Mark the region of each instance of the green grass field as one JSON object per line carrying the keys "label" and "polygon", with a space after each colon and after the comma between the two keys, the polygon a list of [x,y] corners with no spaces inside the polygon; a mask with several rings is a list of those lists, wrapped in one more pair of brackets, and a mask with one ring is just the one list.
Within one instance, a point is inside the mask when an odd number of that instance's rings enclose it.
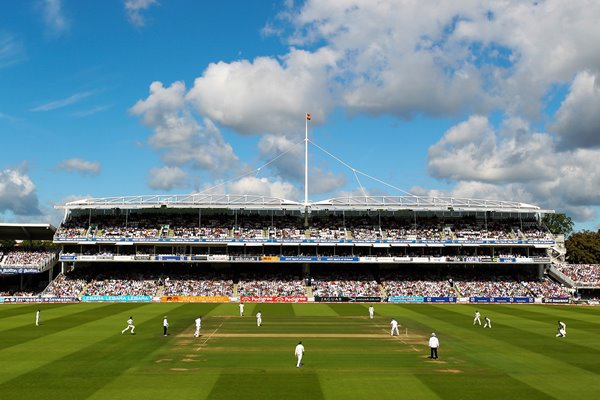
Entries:
{"label": "green grass field", "polygon": [[[407,305],[375,304],[375,320],[368,320],[367,304],[246,304],[246,317],[239,317],[237,304],[79,304],[41,306],[42,325],[34,325],[36,305],[5,305],[0,307],[0,399],[287,399],[551,399],[600,398],[600,308],[527,305]],[[428,360],[427,338],[435,331],[441,341],[439,361]],[[492,330],[472,326],[472,316],[477,308],[494,321]],[[303,368],[295,368],[294,346],[301,339],[306,349]],[[393,316],[401,323],[400,337],[390,337],[388,323]],[[136,335],[120,334],[130,314],[135,319]],[[567,322],[567,338],[555,338],[557,319]],[[193,338],[193,319],[203,315],[202,337]],[[168,315],[171,327],[169,337],[162,336],[162,315]],[[263,314],[263,327],[256,327],[254,315],[259,308]]]}

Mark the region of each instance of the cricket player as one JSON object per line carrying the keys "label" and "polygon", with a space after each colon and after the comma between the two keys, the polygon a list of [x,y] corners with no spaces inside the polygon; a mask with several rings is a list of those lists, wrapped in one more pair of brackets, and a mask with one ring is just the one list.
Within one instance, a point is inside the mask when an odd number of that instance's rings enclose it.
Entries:
{"label": "cricket player", "polygon": [[483,327],[484,328],[490,328],[491,330],[492,324],[491,326],[491,321],[489,317],[485,316],[484,319],[485,323]]}
{"label": "cricket player", "polygon": [[36,316],[35,325],[38,326],[39,326],[40,320],[40,310],[39,308],[36,312]]}
{"label": "cricket player", "polygon": [[476,310],[474,318],[473,325],[479,324],[481,327],[480,312],[477,310]]}
{"label": "cricket player", "polygon": [[239,305],[240,317],[243,317],[244,313],[244,303],[240,303]]}
{"label": "cricket player", "polygon": [[305,349],[304,348],[301,341],[300,340],[298,344],[295,348],[295,349],[294,353],[297,358],[297,363],[296,367],[298,368],[302,365],[301,363]]}
{"label": "cricket player", "polygon": [[262,324],[262,314],[260,310],[259,310],[257,314],[256,315],[256,319],[257,325],[259,328]]}
{"label": "cricket player", "polygon": [[201,316],[195,319],[195,324],[196,328],[195,330],[194,337],[198,337],[200,336],[201,322],[201,318],[202,318]]}
{"label": "cricket player", "polygon": [[566,324],[563,322],[559,320],[558,323],[558,332],[556,336],[557,337],[566,337]]}
{"label": "cricket player", "polygon": [[135,326],[133,324],[133,318],[131,315],[130,317],[127,321],[127,327],[121,331],[122,336],[124,333],[130,329],[131,329],[131,334],[134,335]]}
{"label": "cricket player", "polygon": [[369,313],[370,320],[371,319],[375,318],[374,317],[374,308],[371,304],[368,309]]}
{"label": "cricket player", "polygon": [[398,322],[394,319],[392,319],[390,325],[391,323],[391,336],[394,336],[394,331],[399,337]]}
{"label": "cricket player", "polygon": [[437,359],[438,357],[438,353],[437,351],[439,347],[439,341],[435,333],[432,333],[430,338],[429,341],[430,352],[430,356],[429,358],[433,359]]}
{"label": "cricket player", "polygon": [[166,336],[168,335],[168,329],[169,325],[168,321],[167,316],[164,316],[163,323],[163,335]]}

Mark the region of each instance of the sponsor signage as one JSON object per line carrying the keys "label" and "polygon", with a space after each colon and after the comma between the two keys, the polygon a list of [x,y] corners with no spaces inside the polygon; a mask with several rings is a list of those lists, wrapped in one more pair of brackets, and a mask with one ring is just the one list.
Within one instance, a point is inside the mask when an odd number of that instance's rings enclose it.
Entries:
{"label": "sponsor signage", "polygon": [[333,302],[331,303],[340,302],[380,302],[382,301],[381,297],[375,296],[320,296],[315,298],[315,302]]}
{"label": "sponsor signage", "polygon": [[308,302],[308,298],[305,296],[241,296],[240,299],[241,302],[260,303],[304,303]]}
{"label": "sponsor signage", "polygon": [[470,303],[488,303],[492,302],[492,298],[488,297],[470,297],[469,300]]}
{"label": "sponsor signage", "polygon": [[544,303],[561,303],[566,304],[564,303],[569,303],[570,298],[543,298],[542,301]]}
{"label": "sponsor signage", "polygon": [[192,255],[191,258],[191,260],[196,261],[207,261],[208,259],[208,255]]}
{"label": "sponsor signage", "polygon": [[139,255],[135,255],[134,259],[138,261],[150,261],[151,257],[149,254],[137,254]]}
{"label": "sponsor signage", "polygon": [[176,255],[158,255],[160,256],[155,256],[155,260],[160,261],[182,261],[182,256]]}
{"label": "sponsor signage", "polygon": [[0,274],[12,275],[13,274],[32,274],[39,273],[41,269],[35,268],[25,268],[22,267],[18,268],[0,268]]}
{"label": "sponsor signage", "polygon": [[7,297],[0,297],[0,303],[8,304],[29,303],[69,303],[76,302],[79,300],[75,297],[50,297],[18,296],[9,296]]}
{"label": "sponsor signage", "polygon": [[229,261],[229,256],[227,255],[208,255],[207,258],[208,261]]}
{"label": "sponsor signage", "polygon": [[279,261],[286,262],[358,262],[360,257],[323,257],[301,256],[281,256]]}
{"label": "sponsor signage", "polygon": [[95,295],[93,296],[82,296],[81,300],[84,302],[151,302],[151,296],[107,296]]}
{"label": "sponsor signage", "polygon": [[534,303],[535,299],[532,297],[512,297],[511,300],[512,303]]}
{"label": "sponsor signage", "polygon": [[457,302],[457,298],[455,297],[424,297],[424,302],[429,303],[455,303]]}
{"label": "sponsor signage", "polygon": [[280,257],[278,256],[264,256],[260,259],[264,262],[276,262],[280,261]]}
{"label": "sponsor signage", "polygon": [[62,261],[75,261],[77,260],[77,256],[75,255],[60,255],[59,258]]}
{"label": "sponsor signage", "polygon": [[388,302],[397,303],[421,303],[425,300],[423,296],[389,296],[388,298]]}
{"label": "sponsor signage", "polygon": [[225,296],[161,296],[160,301],[163,302],[178,302],[199,303],[212,303],[229,302],[229,297]]}
{"label": "sponsor signage", "polygon": [[233,261],[240,262],[257,262],[261,261],[261,257],[259,256],[232,256],[229,258]]}

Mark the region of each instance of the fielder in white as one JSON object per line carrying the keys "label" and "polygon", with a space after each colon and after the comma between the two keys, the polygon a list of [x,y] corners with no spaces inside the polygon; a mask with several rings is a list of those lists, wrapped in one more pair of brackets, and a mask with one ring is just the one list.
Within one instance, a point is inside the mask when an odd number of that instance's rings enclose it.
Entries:
{"label": "fielder in white", "polygon": [[475,314],[474,318],[473,325],[479,324],[481,327],[481,322],[480,317],[481,315],[479,311],[476,311]]}
{"label": "fielder in white", "polygon": [[369,315],[370,319],[373,319],[374,317],[374,307],[371,305],[368,310],[369,311]]}
{"label": "fielder in white", "polygon": [[558,332],[556,336],[557,337],[566,337],[566,324],[563,322],[559,320],[558,323]]}
{"label": "fielder in white", "polygon": [[302,365],[301,363],[305,349],[301,342],[301,340],[295,348],[294,353],[297,358],[297,363],[296,367],[298,368]]}
{"label": "fielder in white", "polygon": [[195,324],[196,328],[194,333],[194,337],[198,337],[200,336],[201,324],[201,318],[202,318],[201,316],[195,319]]}
{"label": "fielder in white", "polygon": [[483,327],[484,328],[490,328],[491,330],[492,326],[491,321],[489,317],[485,316],[487,317],[484,317],[485,323]]}
{"label": "fielder in white", "polygon": [[398,322],[394,319],[392,319],[390,325],[391,323],[391,336],[395,335],[394,334],[394,331],[399,337]]}
{"label": "fielder in white", "polygon": [[121,331],[121,334],[123,334],[127,331],[131,329],[131,334],[134,335],[135,326],[133,324],[133,317],[129,316],[131,317],[127,320],[127,327]]}
{"label": "fielder in white", "polygon": [[260,327],[262,324],[262,314],[259,310],[258,313],[256,315],[256,322],[258,327]]}
{"label": "fielder in white", "polygon": [[38,309],[36,313],[36,320],[35,322],[36,326],[39,326],[40,320],[40,310]]}
{"label": "fielder in white", "polygon": [[244,313],[244,305],[245,304],[241,303],[239,305],[240,316],[243,317]]}
{"label": "fielder in white", "polygon": [[169,325],[168,321],[167,316],[164,316],[163,323],[163,336],[167,336],[168,334],[168,329]]}

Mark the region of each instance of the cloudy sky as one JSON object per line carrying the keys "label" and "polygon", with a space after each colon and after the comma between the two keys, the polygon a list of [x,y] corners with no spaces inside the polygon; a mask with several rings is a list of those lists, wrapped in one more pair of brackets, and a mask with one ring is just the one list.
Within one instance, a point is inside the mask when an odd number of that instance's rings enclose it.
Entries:
{"label": "cloudy sky", "polygon": [[273,2],[269,0],[202,2],[190,0],[26,0],[0,2],[0,221],[59,221],[53,206],[76,198],[209,191],[267,195],[302,200],[304,113],[311,112],[310,200],[320,200],[347,193],[441,195],[521,201],[568,213],[578,222],[578,228],[600,229],[600,2],[592,0],[509,1],[347,0]]}

